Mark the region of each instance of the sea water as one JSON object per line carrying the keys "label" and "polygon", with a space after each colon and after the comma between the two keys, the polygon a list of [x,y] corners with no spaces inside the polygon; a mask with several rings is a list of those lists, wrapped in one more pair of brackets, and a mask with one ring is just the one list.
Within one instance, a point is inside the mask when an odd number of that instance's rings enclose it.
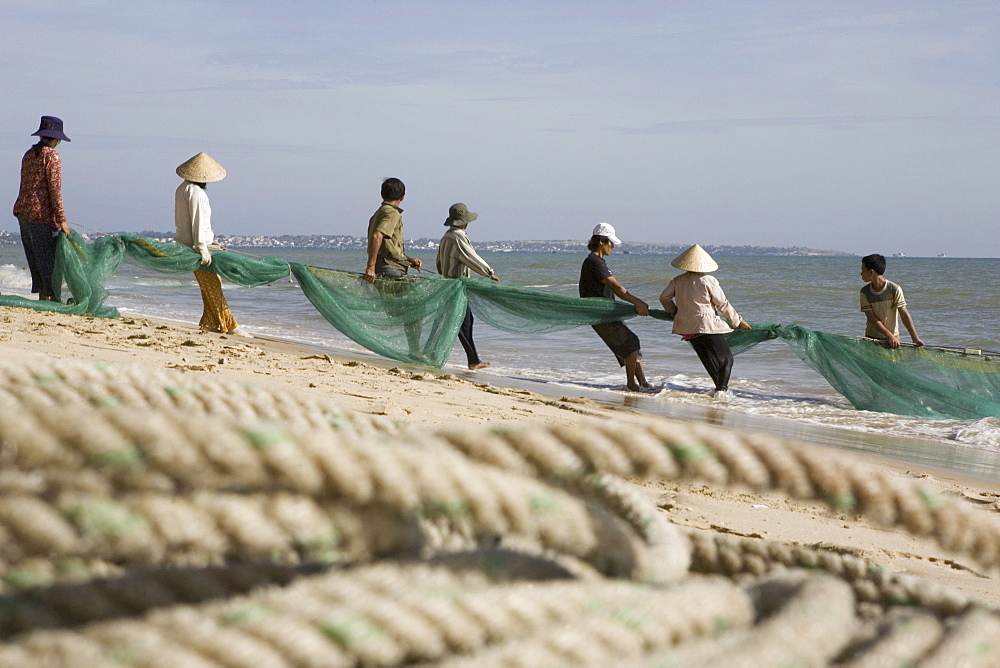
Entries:
{"label": "sea water", "polygon": [[[580,327],[552,334],[532,335],[507,333],[477,322],[474,338],[482,358],[493,363],[489,370],[468,373],[463,349],[456,344],[446,370],[497,384],[522,384],[547,394],[591,397],[649,413],[767,433],[847,448],[990,479],[1000,479],[1000,419],[934,420],[857,410],[779,340],[764,343],[736,357],[731,384],[732,396],[720,401],[709,396],[712,383],[689,345],[670,333],[670,322],[638,317],[627,322],[640,338],[647,379],[659,389],[653,396],[625,392],[623,370],[590,327]],[[860,259],[855,257],[795,256],[788,257],[720,256],[717,275],[731,303],[747,321],[795,324],[835,334],[863,335],[865,319],[859,308]],[[927,345],[1000,350],[1000,333],[994,319],[1000,305],[1000,259],[889,258],[886,277],[902,286],[919,335]],[[283,279],[267,286],[248,289],[226,283],[225,292],[237,320],[255,334],[301,342],[343,355],[379,359],[336,331],[318,314],[292,280]],[[108,303],[126,314],[197,323],[201,312],[200,294],[193,276],[160,274],[127,263],[108,281]],[[580,266],[587,253],[581,244],[581,253],[481,253],[505,283],[576,295]],[[659,294],[676,272],[667,256],[615,253],[606,259],[615,277],[633,293],[657,308]],[[284,249],[243,249],[249,254],[275,256],[313,266],[363,272],[365,255],[356,251]],[[20,246],[0,246],[0,292],[27,294],[30,283]],[[415,252],[428,268],[434,267],[434,251]]]}

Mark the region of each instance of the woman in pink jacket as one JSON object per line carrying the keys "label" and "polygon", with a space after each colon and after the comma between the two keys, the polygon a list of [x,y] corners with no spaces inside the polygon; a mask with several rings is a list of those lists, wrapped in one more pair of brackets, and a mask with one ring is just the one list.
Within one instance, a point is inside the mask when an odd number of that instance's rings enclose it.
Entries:
{"label": "woman in pink jacket", "polygon": [[700,245],[695,244],[673,260],[670,265],[686,272],[672,279],[660,296],[660,302],[667,313],[674,316],[672,332],[681,335],[684,340],[690,342],[715,384],[713,395],[728,391],[728,385],[733,364],[733,356],[724,335],[732,331],[734,326],[747,331],[752,328],[736,311],[728,301],[717,279],[708,273],[718,269],[718,265]]}

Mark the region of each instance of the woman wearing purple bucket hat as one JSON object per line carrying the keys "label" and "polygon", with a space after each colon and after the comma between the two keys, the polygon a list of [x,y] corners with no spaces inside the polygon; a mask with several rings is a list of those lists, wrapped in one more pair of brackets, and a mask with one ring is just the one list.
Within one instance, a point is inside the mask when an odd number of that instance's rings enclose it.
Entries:
{"label": "woman wearing purple bucket hat", "polygon": [[56,243],[60,233],[69,234],[70,228],[65,212],[61,192],[61,159],[55,149],[61,141],[71,141],[63,132],[63,120],[52,116],[42,116],[39,129],[31,136],[39,136],[39,141],[26,152],[22,159],[20,189],[13,211],[19,222],[21,237],[32,281],[32,292],[38,294],[40,300],[55,301],[56,286],[52,285]]}

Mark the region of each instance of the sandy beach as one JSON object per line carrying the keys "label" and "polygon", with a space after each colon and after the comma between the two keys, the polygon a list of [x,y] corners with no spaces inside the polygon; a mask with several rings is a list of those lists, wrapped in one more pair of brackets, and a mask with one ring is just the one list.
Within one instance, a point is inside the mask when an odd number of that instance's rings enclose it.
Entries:
{"label": "sandy beach", "polygon": [[[0,364],[35,358],[87,360],[179,370],[192,375],[208,374],[293,394],[336,401],[341,407],[388,421],[400,421],[422,428],[469,426],[587,425],[590,421],[611,422],[623,428],[649,418],[628,409],[605,406],[587,398],[568,396],[552,397],[496,385],[496,378],[472,372],[456,374],[409,368],[387,359],[378,363],[339,358],[287,342],[261,338],[247,339],[198,331],[196,327],[177,323],[128,317],[117,320],[66,316],[5,307],[0,314]],[[645,483],[675,524],[794,543],[830,546],[870,559],[894,571],[932,578],[1000,606],[1000,583],[995,574],[981,573],[973,563],[941,551],[928,541],[824,509],[821,504],[791,500],[781,495],[718,489],[703,483]],[[897,476],[925,481],[951,495],[960,496],[1000,518],[1000,482],[993,484],[870,457],[854,457]]]}
{"label": "sandy beach", "polygon": [[[497,378],[474,372],[444,373],[405,367],[389,361],[363,361],[341,358],[287,342],[200,332],[194,326],[134,317],[110,320],[4,308],[0,313],[0,366],[45,361],[91,361],[155,372],[172,369],[191,379],[235,381],[301,399],[333,402],[374,422],[422,430],[551,427],[610,429],[623,433],[652,421],[669,422],[581,397],[544,395],[500,386]],[[978,565],[969,555],[946,552],[933,540],[830,509],[818,500],[794,499],[780,492],[762,492],[708,481],[632,479],[632,484],[677,526],[741,538],[828,550],[836,554],[861,558],[894,573],[922,578],[954,590],[961,596],[1000,607],[998,573]],[[963,500],[995,525],[1000,517],[1000,486],[873,458],[836,453],[839,458],[879,471],[891,483],[923,482],[941,491],[945,498]],[[813,445],[821,457],[831,451]]]}

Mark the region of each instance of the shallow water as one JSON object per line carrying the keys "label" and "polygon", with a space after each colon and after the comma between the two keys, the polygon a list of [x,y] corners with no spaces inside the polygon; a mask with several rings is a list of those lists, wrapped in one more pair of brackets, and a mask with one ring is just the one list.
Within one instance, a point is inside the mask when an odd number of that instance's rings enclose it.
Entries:
{"label": "shallow water", "polygon": [[[548,335],[517,335],[478,324],[475,337],[481,356],[494,365],[475,377],[501,384],[526,383],[549,394],[582,394],[649,413],[682,419],[706,420],[729,427],[771,433],[874,454],[994,480],[1000,479],[1000,419],[932,420],[856,410],[780,341],[767,342],[737,357],[731,384],[733,396],[724,402],[706,396],[711,383],[691,348],[669,332],[669,323],[639,317],[628,323],[641,338],[647,378],[661,390],[655,395],[635,395],[624,391],[624,374],[589,326]],[[720,257],[719,279],[733,305],[749,321],[772,321],[840,334],[862,335],[865,322],[858,305],[860,262],[859,258],[799,257]],[[929,345],[1000,349],[1000,334],[989,316],[1000,308],[1000,259],[890,258],[886,277],[901,284],[921,337]],[[226,285],[226,293],[237,319],[255,333],[306,343],[343,354],[374,357],[323,321],[295,284],[284,280],[257,289]],[[162,275],[126,263],[109,282],[109,303],[124,313],[196,323],[202,307],[194,277]],[[579,254],[511,253],[483,254],[505,281],[574,295],[584,251]],[[670,257],[614,253],[607,262],[621,283],[655,307],[660,292],[676,271],[669,267]],[[316,266],[360,272],[366,260],[361,252],[281,249],[254,250],[249,253],[275,256]],[[20,247],[0,247],[0,291],[26,293],[30,285]],[[456,345],[447,370],[464,371],[464,351]],[[416,252],[430,267],[435,263],[432,252]]]}

